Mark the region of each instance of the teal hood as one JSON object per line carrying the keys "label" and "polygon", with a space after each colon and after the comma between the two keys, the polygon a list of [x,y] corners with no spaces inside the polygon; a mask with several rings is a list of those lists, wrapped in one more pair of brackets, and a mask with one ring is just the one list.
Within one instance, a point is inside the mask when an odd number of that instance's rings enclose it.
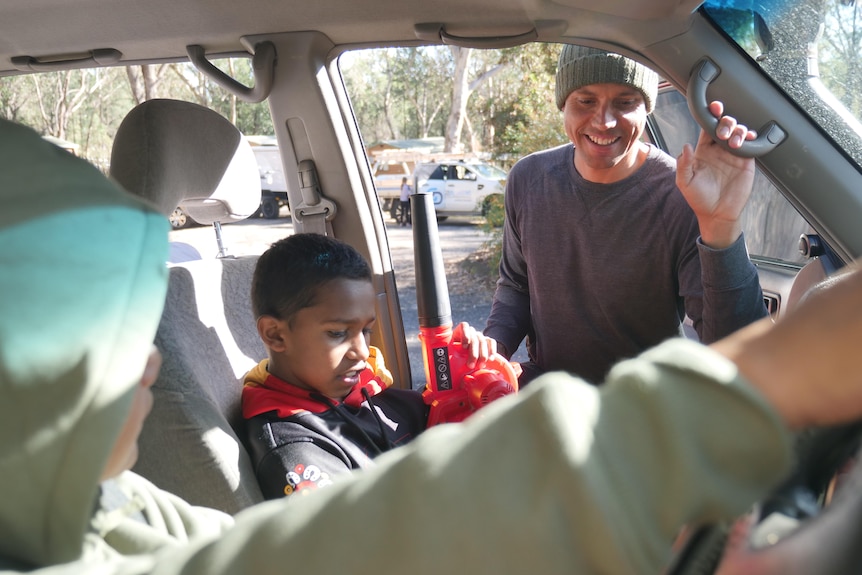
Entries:
{"label": "teal hood", "polygon": [[48,143],[30,129],[0,120],[0,411],[0,564],[53,565],[78,558],[97,495],[99,478],[131,404],[134,389],[142,374],[163,306],[167,280],[166,262],[168,222],[154,208],[121,190],[92,165]]}

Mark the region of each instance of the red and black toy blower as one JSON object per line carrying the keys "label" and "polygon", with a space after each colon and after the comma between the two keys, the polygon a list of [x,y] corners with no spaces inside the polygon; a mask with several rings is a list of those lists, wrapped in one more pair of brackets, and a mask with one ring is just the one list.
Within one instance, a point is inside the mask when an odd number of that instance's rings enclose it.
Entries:
{"label": "red and black toy blower", "polygon": [[420,338],[423,351],[424,367],[427,381],[423,396],[430,410],[427,426],[460,421],[491,401],[516,392],[518,388],[517,376],[511,363],[499,354],[494,354],[479,368],[468,369],[467,364],[467,352],[458,341],[452,341],[453,327],[449,297],[432,194],[416,193],[411,198],[417,300]]}

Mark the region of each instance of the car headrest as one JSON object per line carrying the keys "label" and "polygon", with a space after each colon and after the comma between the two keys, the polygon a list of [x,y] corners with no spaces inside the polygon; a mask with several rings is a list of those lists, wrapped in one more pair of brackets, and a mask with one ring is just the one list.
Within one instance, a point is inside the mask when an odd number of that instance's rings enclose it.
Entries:
{"label": "car headrest", "polygon": [[259,208],[261,193],[259,170],[250,145],[232,123],[214,111],[194,103],[165,99],[145,101],[131,110],[120,125],[115,138],[111,156],[110,175],[127,190],[152,202],[167,216],[179,205],[197,222],[204,224],[233,222],[247,218]]}

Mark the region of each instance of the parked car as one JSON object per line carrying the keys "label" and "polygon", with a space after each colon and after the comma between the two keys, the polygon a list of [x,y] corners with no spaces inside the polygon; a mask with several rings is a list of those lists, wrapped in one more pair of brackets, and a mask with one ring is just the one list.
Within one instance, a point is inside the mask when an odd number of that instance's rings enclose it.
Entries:
{"label": "parked car", "polygon": [[415,183],[415,190],[419,193],[431,193],[438,220],[442,220],[450,216],[485,215],[490,197],[504,195],[507,173],[492,165],[484,163],[470,163],[458,161],[456,162],[424,163],[417,165],[412,178]]}
{"label": "parked car", "polygon": [[172,229],[183,229],[197,225],[199,225],[196,221],[187,214],[182,205],[180,205],[170,214],[169,219]]}
{"label": "parked car", "polygon": [[[380,349],[398,387],[413,387],[409,356],[384,218],[351,101],[341,74],[342,58],[354,50],[444,46],[511,49],[526,43],[579,43],[621,52],[654,68],[681,95],[699,123],[711,129],[703,111],[708,100],[723,100],[728,112],[766,137],[749,147],[772,191],[757,192],[746,219],[745,234],[773,314],[780,320],[819,280],[862,255],[862,110],[858,43],[842,47],[835,35],[858,42],[862,29],[859,3],[845,0],[779,0],[757,3],[746,0],[665,0],[526,2],[522,0],[333,0],[323,3],[289,0],[255,2],[178,0],[59,2],[51,0],[6,0],[0,25],[0,80],[55,70],[66,72],[87,68],[95,79],[108,67],[188,62],[227,90],[223,98],[267,102],[279,141],[291,143],[277,150],[288,177],[285,183],[296,231],[325,231],[355,246],[372,264],[377,308],[371,343]],[[161,471],[155,482],[172,479],[172,489],[191,501],[210,505],[202,491],[222,470],[205,459],[175,457],[184,432],[215,440],[226,450],[234,485],[255,482],[237,468],[248,459],[221,406],[236,408],[237,378],[261,357],[253,320],[224,308],[200,318],[194,305],[173,301],[163,323],[206,328],[198,340],[179,337],[160,349],[173,370],[177,355],[192,348],[190,372],[213,375],[206,384],[218,388],[216,403],[211,389],[167,392],[186,402],[205,395],[206,429],[178,426],[146,431],[140,461],[154,461]],[[651,135],[656,143],[673,152],[697,130],[688,120],[656,114]],[[254,80],[239,84],[208,61],[226,54],[253,60]],[[208,304],[240,291],[218,272],[194,284],[195,289],[213,288]],[[447,166],[446,178],[423,179],[423,187],[472,183],[469,165]],[[477,209],[478,201],[457,206],[439,186],[440,204],[462,213]],[[683,109],[680,97],[670,94],[660,110]],[[115,92],[106,104],[131,106]],[[478,193],[496,189],[493,175]]]}

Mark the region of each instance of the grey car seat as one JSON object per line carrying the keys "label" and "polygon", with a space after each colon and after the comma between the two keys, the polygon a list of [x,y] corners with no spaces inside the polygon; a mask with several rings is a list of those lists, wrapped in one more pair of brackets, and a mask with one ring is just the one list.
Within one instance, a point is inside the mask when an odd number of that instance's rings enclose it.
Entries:
{"label": "grey car seat", "polygon": [[[217,508],[232,514],[263,499],[243,442],[240,398],[243,374],[266,355],[259,339],[250,305],[250,284],[257,257],[221,257],[168,265],[169,285],[164,311],[155,342],[164,357],[161,372],[153,388],[155,402],[139,440],[139,458],[134,470],[160,486],[194,504]],[[212,110],[190,103],[171,100],[151,100],[132,109],[119,128],[113,147],[110,172],[112,177],[128,190],[155,203],[166,216],[180,203],[197,222],[216,225],[246,218],[259,208],[261,194],[259,172],[250,146],[231,123]]]}

